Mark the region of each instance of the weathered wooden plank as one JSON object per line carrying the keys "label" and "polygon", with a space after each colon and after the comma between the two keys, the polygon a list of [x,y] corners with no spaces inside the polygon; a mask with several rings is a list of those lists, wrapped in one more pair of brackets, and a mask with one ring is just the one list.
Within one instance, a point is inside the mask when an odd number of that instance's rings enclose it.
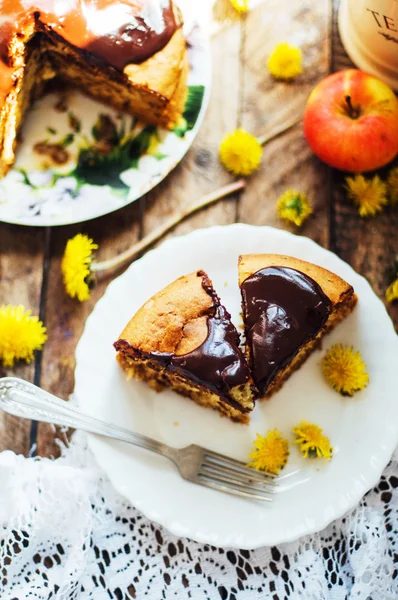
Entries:
{"label": "weathered wooden plank", "polygon": [[[44,349],[40,383],[43,388],[67,400],[74,388],[75,349],[84,327],[86,319],[116,273],[100,275],[92,291],[92,295],[89,301],[81,303],[66,296],[61,276],[60,263],[66,241],[79,232],[86,233],[94,239],[99,246],[97,254],[99,260],[104,260],[124,250],[138,240],[140,229],[141,206],[139,201],[129,207],[87,223],[52,230],[51,253],[48,276],[48,285],[46,293],[46,324],[48,328],[49,338]],[[57,456],[59,452],[53,427],[43,423],[38,423],[37,454],[41,456]],[[66,440],[65,434],[61,434],[61,439]]]}
{"label": "weathered wooden plank", "polygon": [[[212,40],[213,74],[211,97],[205,118],[198,136],[188,154],[172,174],[159,186],[147,196],[144,220],[144,233],[148,232],[159,225],[164,219],[205,194],[218,188],[232,179],[219,163],[218,154],[219,143],[224,134],[238,126],[239,116],[240,59],[239,54],[241,35],[241,23],[239,21],[219,32]],[[198,228],[234,222],[236,217],[236,202],[232,197],[195,215],[177,227],[170,235],[181,235]]]}
{"label": "weathered wooden plank", "polygon": [[[40,308],[40,296],[42,280],[42,270],[44,243],[44,229],[32,229],[15,226],[0,224],[0,304],[24,305],[26,309],[31,309],[33,314],[38,315]],[[8,449],[20,454],[28,455],[30,448],[30,421],[13,417],[0,412],[0,451]],[[27,365],[21,363],[16,365],[14,369],[4,369],[0,364],[0,376],[16,376],[30,381],[34,380],[34,363]]]}
{"label": "weathered wooden plank", "polygon": [[[243,127],[259,137],[279,124],[291,119],[295,115],[301,118],[308,95],[317,82],[328,74],[330,66],[330,31],[331,7],[327,0],[318,1],[306,0],[298,3],[294,0],[269,0],[248,14],[245,24],[243,54],[242,123]],[[297,228],[287,226],[276,214],[275,205],[278,198],[286,189],[293,188],[308,194],[312,201],[315,215],[298,231],[303,234],[311,237],[323,245],[328,246],[328,207],[327,168],[314,157],[303,136],[301,123],[291,130],[265,146],[261,168],[251,177],[247,188],[241,197],[239,208],[239,220],[252,224],[271,225],[297,232]],[[267,59],[276,44],[285,41],[300,46],[303,53],[303,73],[291,83],[278,82],[273,79],[266,68]]]}
{"label": "weathered wooden plank", "polygon": [[[354,269],[366,277],[377,294],[385,301],[385,291],[388,284],[386,270],[393,262],[398,253],[398,207],[390,207],[384,210],[382,214],[374,218],[366,219],[359,217],[356,208],[348,201],[343,187],[344,183],[344,174],[333,172],[333,208],[331,226],[332,249],[355,268]],[[338,1],[334,0],[333,34],[332,39],[333,56],[332,67],[334,71],[354,66],[347,56],[339,36],[337,24]],[[398,331],[398,304],[384,303]],[[380,175],[385,175],[386,169]]]}

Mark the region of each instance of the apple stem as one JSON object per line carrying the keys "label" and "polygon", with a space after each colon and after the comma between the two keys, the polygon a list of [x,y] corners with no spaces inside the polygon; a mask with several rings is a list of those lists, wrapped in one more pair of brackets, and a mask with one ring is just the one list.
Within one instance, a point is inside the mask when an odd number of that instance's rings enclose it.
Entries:
{"label": "apple stem", "polygon": [[356,119],[360,116],[360,111],[352,105],[351,98],[350,94],[345,97],[345,99],[349,115],[351,118]]}

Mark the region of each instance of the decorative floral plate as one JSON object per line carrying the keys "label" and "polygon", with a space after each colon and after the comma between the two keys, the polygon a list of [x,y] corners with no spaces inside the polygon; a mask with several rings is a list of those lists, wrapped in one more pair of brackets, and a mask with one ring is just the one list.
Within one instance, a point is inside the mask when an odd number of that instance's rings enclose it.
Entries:
{"label": "decorative floral plate", "polygon": [[204,27],[189,10],[189,2],[182,2],[186,26],[190,66],[187,101],[182,119],[171,132],[154,126],[146,126],[130,115],[124,115],[75,91],[70,91],[67,95],[51,94],[36,102],[25,118],[16,164],[0,183],[0,221],[33,226],[54,226],[81,222],[107,214],[136,200],[155,186],[179,163],[191,145],[200,126],[208,101],[211,73],[211,60],[209,42]]}
{"label": "decorative floral plate", "polygon": [[[160,456],[123,443],[90,436],[89,444],[97,460],[116,488],[149,518],[159,523],[177,535],[224,547],[251,548],[282,543],[322,529],[356,505],[360,499],[378,480],[398,441],[398,373],[397,369],[398,339],[384,307],[366,280],[335,255],[306,238],[268,227],[256,227],[240,224],[201,230],[166,242],[140,259],[110,285],[88,320],[77,350],[76,385],[75,394],[82,409],[95,416],[150,436],[178,448],[194,443],[246,461],[257,433],[264,435],[268,429],[277,428],[292,441],[291,428],[305,419],[321,426],[335,448],[332,461],[303,459],[296,446],[291,446],[289,459],[273,503],[269,505],[234,497],[189,483],[181,478],[173,464]],[[354,286],[360,300],[353,313],[323,341],[322,350],[315,352],[270,400],[257,403],[249,425],[236,424],[214,411],[201,407],[169,390],[158,394],[141,382],[128,380],[116,362],[113,343],[134,313],[151,295],[180,276],[201,268],[207,271],[237,326],[241,324],[237,264],[239,253],[285,253],[315,263],[336,272]],[[320,365],[324,353],[334,343],[352,344],[363,355],[370,377],[369,386],[351,398],[343,397],[328,386],[323,377]]]}

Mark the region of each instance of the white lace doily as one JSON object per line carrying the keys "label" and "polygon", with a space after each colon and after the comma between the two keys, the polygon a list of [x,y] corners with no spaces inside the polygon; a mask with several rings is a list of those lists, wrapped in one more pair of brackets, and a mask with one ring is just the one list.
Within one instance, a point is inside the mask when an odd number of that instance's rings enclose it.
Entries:
{"label": "white lace doily", "polygon": [[270,599],[343,600],[348,598],[366,600],[397,600],[398,593],[398,463],[395,457],[386,470],[377,487],[368,494],[356,509],[318,534],[287,545],[250,551],[214,547],[176,538],[147,519],[118,495],[96,465],[86,446],[86,436],[75,432],[73,442],[58,461],[27,459],[9,452],[0,453],[0,600],[109,600],[151,599],[236,600]]}

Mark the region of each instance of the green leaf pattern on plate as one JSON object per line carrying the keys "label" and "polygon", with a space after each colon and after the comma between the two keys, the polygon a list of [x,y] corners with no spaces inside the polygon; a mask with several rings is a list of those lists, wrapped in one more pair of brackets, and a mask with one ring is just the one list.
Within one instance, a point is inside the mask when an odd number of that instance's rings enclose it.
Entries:
{"label": "green leaf pattern on plate", "polygon": [[[130,188],[121,180],[121,174],[130,168],[139,169],[139,160],[145,155],[149,155],[160,161],[168,156],[158,149],[161,139],[157,126],[151,125],[137,127],[137,122],[134,118],[126,132],[126,120],[122,117],[118,123],[107,114],[101,112],[91,130],[91,137],[81,134],[81,126],[79,121],[72,112],[68,112],[68,119],[69,127],[73,130],[64,136],[58,143],[60,147],[67,148],[77,141],[78,149],[76,166],[68,173],[59,175],[55,172],[48,186],[53,187],[61,177],[73,177],[76,181],[76,188],[73,194],[78,195],[82,185],[109,186],[114,194],[118,196],[127,196]],[[203,85],[189,86],[184,113],[175,127],[171,132],[182,139],[187,132],[194,128],[201,109],[205,89]],[[36,187],[31,181],[26,170],[20,169],[24,179],[24,183],[32,188]],[[53,129],[50,133],[55,135],[57,131]]]}

